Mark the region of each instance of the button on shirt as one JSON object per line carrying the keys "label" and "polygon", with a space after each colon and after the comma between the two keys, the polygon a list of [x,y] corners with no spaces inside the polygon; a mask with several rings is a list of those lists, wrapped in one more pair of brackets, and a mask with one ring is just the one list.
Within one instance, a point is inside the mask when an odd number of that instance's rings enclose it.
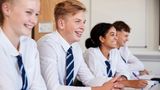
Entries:
{"label": "button on shirt", "polygon": [[103,55],[99,48],[89,48],[89,50],[88,48],[84,54],[84,58],[87,64],[91,71],[95,76],[96,77],[102,77],[104,76],[108,78],[108,80],[112,78],[109,78],[106,72],[106,66],[105,62],[106,60],[109,61],[111,65],[112,74],[114,77],[114,74],[125,75],[129,80],[130,78],[129,73],[127,65],[126,66],[124,62],[122,62],[121,58],[117,49],[112,49],[109,54],[109,59],[107,60],[107,58],[103,56]]}
{"label": "button on shirt", "polygon": [[[66,56],[67,50],[68,50],[70,46],[62,37],[56,30],[54,33],[48,34],[41,38],[38,42],[38,47],[40,54],[40,60],[41,64],[42,74],[45,80],[47,86],[47,90],[91,90],[91,88],[89,87],[81,87],[65,86],[65,74]],[[81,81],[87,86],[91,86],[98,85],[98,83],[104,84],[104,79],[94,79],[94,77],[89,70],[83,58],[81,49],[78,43],[75,43],[71,45],[72,47],[73,54],[74,60],[74,79],[77,78]]]}
{"label": "button on shirt", "polygon": [[16,49],[11,43],[0,28],[0,90],[20,90],[22,87],[22,80],[21,76],[19,72],[17,61],[17,60],[16,56],[20,54],[21,54],[23,59],[23,63],[25,68],[26,74],[27,72],[28,84],[29,90],[46,90],[46,87],[43,79],[40,73],[39,58],[38,51],[36,47],[36,43],[34,41],[27,37],[21,37],[20,42],[19,53]]}

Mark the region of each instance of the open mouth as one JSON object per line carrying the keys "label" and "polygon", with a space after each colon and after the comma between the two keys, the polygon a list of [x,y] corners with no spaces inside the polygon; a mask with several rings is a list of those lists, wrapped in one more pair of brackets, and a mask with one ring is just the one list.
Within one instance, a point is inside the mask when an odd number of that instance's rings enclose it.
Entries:
{"label": "open mouth", "polygon": [[81,38],[81,36],[83,32],[81,31],[75,31],[75,32],[79,38],[80,36]]}
{"label": "open mouth", "polygon": [[30,30],[32,30],[33,26],[34,25],[24,24],[24,26]]}

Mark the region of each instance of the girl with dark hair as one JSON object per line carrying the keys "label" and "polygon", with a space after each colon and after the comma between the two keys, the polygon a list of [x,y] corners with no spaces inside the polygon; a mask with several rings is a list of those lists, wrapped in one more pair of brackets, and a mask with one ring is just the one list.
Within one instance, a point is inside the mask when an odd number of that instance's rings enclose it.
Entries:
{"label": "girl with dark hair", "polygon": [[110,80],[113,77],[118,76],[116,75],[120,76],[119,79],[120,83],[124,85],[126,87],[141,88],[146,86],[147,84],[147,82],[143,80],[128,80],[126,79],[130,79],[127,65],[122,61],[118,50],[116,49],[117,43],[116,29],[115,28],[112,24],[108,23],[100,23],[96,25],[95,25],[91,31],[90,34],[90,38],[87,39],[85,44],[86,46],[86,48],[88,48],[84,54],[84,57],[87,64],[91,71],[95,77],[106,77],[106,80]]}

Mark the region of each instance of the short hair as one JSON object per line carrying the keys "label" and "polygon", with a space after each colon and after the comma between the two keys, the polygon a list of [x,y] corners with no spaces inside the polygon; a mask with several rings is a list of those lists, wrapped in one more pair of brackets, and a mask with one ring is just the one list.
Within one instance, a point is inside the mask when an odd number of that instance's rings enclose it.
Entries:
{"label": "short hair", "polygon": [[129,32],[130,34],[130,29],[129,24],[128,26],[125,22],[121,21],[115,21],[113,24],[113,25],[116,29],[116,31],[122,31]]}
{"label": "short hair", "polygon": [[54,17],[56,22],[60,17],[66,16],[64,15],[70,14],[74,15],[78,12],[82,10],[82,11],[86,11],[86,9],[84,5],[80,2],[76,0],[67,0],[63,1],[57,4],[56,5],[54,9]]}

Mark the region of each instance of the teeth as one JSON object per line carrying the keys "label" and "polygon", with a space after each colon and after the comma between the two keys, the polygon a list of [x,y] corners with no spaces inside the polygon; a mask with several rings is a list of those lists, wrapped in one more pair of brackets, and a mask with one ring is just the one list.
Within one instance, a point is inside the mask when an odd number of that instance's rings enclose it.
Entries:
{"label": "teeth", "polygon": [[79,35],[82,35],[82,32],[78,31],[75,32]]}
{"label": "teeth", "polygon": [[33,27],[32,25],[26,24],[25,25],[26,27],[30,29],[34,28]]}

